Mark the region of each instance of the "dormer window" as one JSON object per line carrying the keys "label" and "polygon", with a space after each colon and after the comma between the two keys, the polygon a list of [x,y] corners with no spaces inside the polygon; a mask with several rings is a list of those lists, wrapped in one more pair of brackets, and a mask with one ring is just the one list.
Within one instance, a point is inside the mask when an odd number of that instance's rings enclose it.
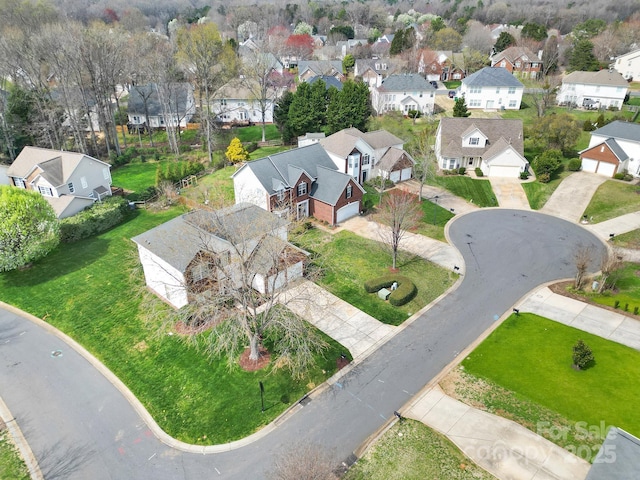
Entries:
{"label": "dormer window", "polygon": [[298,196],[302,196],[306,194],[307,192],[307,183],[305,182],[300,182],[302,183],[298,184],[297,191]]}
{"label": "dormer window", "polygon": [[353,188],[351,184],[348,184],[346,188],[346,198],[349,199],[352,197],[352,192]]}
{"label": "dormer window", "polygon": [[285,193],[283,188],[280,188],[277,192],[277,200],[281,202],[282,201],[284,200],[284,193]]}
{"label": "dormer window", "polygon": [[39,193],[44,196],[49,196],[49,197],[53,196],[52,188],[43,186],[38,186]]}
{"label": "dormer window", "polygon": [[472,145],[476,146],[479,145],[479,138],[477,137],[471,137],[469,140],[469,144]]}

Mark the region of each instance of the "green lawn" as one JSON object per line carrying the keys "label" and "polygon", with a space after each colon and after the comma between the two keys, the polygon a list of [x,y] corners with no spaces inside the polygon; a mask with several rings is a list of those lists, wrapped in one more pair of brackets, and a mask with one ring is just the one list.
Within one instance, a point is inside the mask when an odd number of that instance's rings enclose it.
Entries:
{"label": "green lawn", "polygon": [[[262,126],[260,125],[251,126],[233,129],[233,135],[239,138],[241,142],[245,143],[252,142],[258,142],[262,140]],[[266,140],[276,140],[282,138],[275,124],[267,124],[265,127],[265,132]]]}
{"label": "green lawn", "polygon": [[[215,444],[245,437],[271,421],[311,387],[320,383],[336,369],[336,360],[344,349],[335,343],[306,379],[294,382],[285,371],[274,373],[262,371],[252,373],[228,369],[225,360],[210,361],[198,351],[162,328],[162,319],[145,319],[141,296],[150,296],[143,287],[144,283],[135,247],[130,238],[178,215],[182,210],[174,209],[155,213],[145,210],[137,210],[130,221],[99,236],[59,248],[29,269],[0,274],[0,299],[42,318],[72,337],[88,349],[120,378],[142,402],[162,428],[171,435],[183,441],[202,444]],[[267,412],[261,413],[259,381],[264,383]],[[152,304],[162,312],[170,308],[152,296]]]}
{"label": "green lawn", "polygon": [[153,161],[143,162],[130,163],[113,169],[111,173],[112,177],[113,185],[135,193],[139,193],[152,186],[155,186],[156,180],[156,172],[159,165],[162,169],[169,161],[163,161],[159,162]]}
{"label": "green lawn", "polygon": [[623,234],[617,235],[613,238],[613,244],[618,247],[625,248],[636,249],[640,249],[640,228]]}
{"label": "green lawn", "polygon": [[0,432],[0,478],[8,480],[29,480],[30,476],[27,468],[18,451],[10,438],[8,431],[5,429]]}
{"label": "green lawn", "polygon": [[322,273],[319,283],[330,292],[384,323],[398,325],[439,296],[453,284],[457,276],[423,259],[405,254],[400,255],[398,263],[400,274],[408,277],[416,284],[418,291],[417,297],[407,304],[400,307],[395,307],[378,298],[376,294],[368,294],[364,288],[364,281],[389,273],[388,268],[391,264],[391,255],[381,243],[363,238],[346,231],[332,235],[313,227],[295,240],[307,251],[320,255],[314,263]]}
{"label": "green lawn", "polygon": [[592,293],[584,294],[591,300],[600,304],[615,307],[617,301],[622,314],[625,310],[632,313],[636,307],[640,310],[640,278],[638,274],[640,266],[635,263],[626,263],[619,271],[614,274],[616,279],[616,290],[613,292],[608,290],[600,294]]}
{"label": "green lawn", "polygon": [[[520,314],[511,316],[462,362],[464,369],[471,374],[494,382],[503,387],[556,412],[574,422],[584,422],[588,426],[598,426],[602,422],[620,427],[635,435],[640,435],[640,412],[636,407],[636,401],[640,393],[640,352],[630,348],[532,314]],[[572,369],[572,348],[580,338],[592,348],[596,364],[583,372]]]}
{"label": "green lawn", "polygon": [[542,208],[551,196],[555,190],[566,177],[573,172],[566,170],[562,170],[553,174],[550,181],[547,183],[541,183],[537,181],[522,183],[522,186],[528,199],[530,205],[533,210],[538,210]]}
{"label": "green lawn", "polygon": [[629,213],[640,210],[640,188],[639,186],[617,181],[610,180],[605,182],[600,186],[591,200],[584,213],[594,224]]}
{"label": "green lawn", "polygon": [[407,419],[398,423],[386,432],[357,463],[353,465],[345,476],[343,480],[419,480],[430,479],[463,480],[482,480],[495,478],[472,462],[451,442],[445,437],[419,422]]}
{"label": "green lawn", "polygon": [[444,233],[444,227],[455,214],[437,204],[427,200],[423,200],[421,203],[421,207],[423,214],[422,220],[414,232],[441,241],[446,241]]}
{"label": "green lawn", "polygon": [[498,206],[497,200],[492,190],[489,180],[478,180],[462,175],[451,175],[449,176],[437,176],[430,182],[448,190],[454,194],[480,207],[491,207]]}
{"label": "green lawn", "polygon": [[199,203],[203,203],[208,199],[211,205],[230,205],[235,203],[233,181],[230,176],[236,171],[236,166],[227,166],[212,173],[199,178],[197,185],[181,190],[181,195]]}
{"label": "green lawn", "polygon": [[264,147],[261,147],[250,153],[250,160],[254,160],[285,151],[292,148],[289,146],[268,146]]}

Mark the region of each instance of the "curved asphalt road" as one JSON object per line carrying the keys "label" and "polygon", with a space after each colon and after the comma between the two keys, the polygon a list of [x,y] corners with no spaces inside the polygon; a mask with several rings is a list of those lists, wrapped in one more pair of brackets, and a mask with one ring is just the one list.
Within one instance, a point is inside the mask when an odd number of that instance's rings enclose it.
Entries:
{"label": "curved asphalt road", "polygon": [[[16,418],[35,454],[46,478],[83,479],[146,479],[261,478],[271,465],[274,453],[306,441],[328,446],[337,463],[344,460],[404,404],[525,294],[544,282],[574,276],[573,253],[577,245],[593,245],[598,260],[605,247],[594,235],[577,225],[552,217],[529,211],[494,209],[478,211],[455,218],[449,229],[450,239],[462,253],[466,264],[465,278],[458,287],[341,379],[339,383],[326,390],[267,436],[243,448],[223,453],[206,455],[181,452],[168,447],[156,439],[123,396],[82,357],[54,335],[22,318],[0,309],[0,393]],[[63,355],[51,356],[58,349]]]}

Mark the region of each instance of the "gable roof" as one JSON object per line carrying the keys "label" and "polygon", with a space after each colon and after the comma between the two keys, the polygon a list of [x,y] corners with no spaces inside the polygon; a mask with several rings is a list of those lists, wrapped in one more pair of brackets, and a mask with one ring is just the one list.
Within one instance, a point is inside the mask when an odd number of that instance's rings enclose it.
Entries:
{"label": "gable roof", "polygon": [[513,87],[523,87],[523,84],[511,73],[503,67],[484,67],[484,68],[468,76],[462,80],[462,84],[469,86],[474,86],[481,87],[485,86],[492,87],[500,86]]}
{"label": "gable roof", "polygon": [[621,86],[628,87],[628,83],[620,73],[614,70],[610,71],[605,69],[596,72],[580,71],[573,71],[562,79],[562,83],[573,84],[597,85],[616,86]]}
{"label": "gable roof", "polygon": [[35,169],[40,169],[40,175],[52,185],[57,187],[66,183],[82,160],[86,158],[106,166],[110,165],[99,160],[81,153],[74,152],[60,151],[29,146],[25,146],[6,172],[8,176],[20,178],[25,178]]}
{"label": "gable roof", "polygon": [[231,176],[233,177],[246,168],[252,171],[267,193],[271,195],[276,194],[278,184],[284,187],[293,187],[300,175],[300,170],[304,171],[312,180],[316,180],[318,167],[324,167],[336,170],[335,165],[319,142],[299,148],[290,150],[248,162]]}
{"label": "gable roof", "polygon": [[412,92],[416,91],[435,90],[435,89],[425,78],[418,74],[392,74],[382,81],[379,90],[392,91]]}
{"label": "gable roof", "polygon": [[304,74],[308,69],[316,75],[329,75],[334,71],[342,75],[342,62],[338,60],[330,60],[308,61],[302,61],[302,60],[298,62],[298,76]]}
{"label": "gable roof", "polygon": [[[339,199],[352,178],[351,176],[332,169],[320,166],[317,171],[317,180],[314,184],[310,193],[311,197],[324,203],[331,205],[335,205]],[[354,185],[364,191],[357,182],[353,182]]]}
{"label": "gable roof", "polygon": [[402,160],[406,158],[411,164],[415,164],[414,159],[406,152],[402,149],[400,149],[393,147],[387,149],[378,163],[378,168],[384,171],[393,171],[397,163]]}
{"label": "gable roof", "polygon": [[493,56],[493,62],[496,63],[500,62],[503,58],[507,60],[513,64],[516,60],[521,59],[528,62],[542,62],[528,47],[511,46],[500,52]]}
{"label": "gable roof", "polygon": [[[147,111],[150,116],[156,116],[164,114],[158,91],[158,86],[154,82],[146,85],[136,86],[131,87],[128,102],[128,113],[146,115]],[[173,111],[177,111],[179,115],[187,114],[187,106],[189,97],[192,96],[192,86],[188,83],[176,83],[168,85],[170,97],[168,100]],[[146,104],[147,109],[145,109],[145,100]]]}
{"label": "gable roof", "polygon": [[[447,117],[441,119],[439,130],[441,138],[441,155],[450,158],[459,158],[466,155],[479,157],[487,155],[494,156],[499,152],[492,147],[496,145],[509,146],[522,156],[524,155],[523,125],[521,119],[489,119],[464,117]],[[489,139],[485,148],[477,147],[462,147],[462,138],[469,133],[476,128]],[[500,139],[504,141],[499,143]]]}
{"label": "gable roof", "polygon": [[319,143],[325,150],[334,154],[341,158],[346,158],[354,149],[358,139],[365,135],[358,128],[353,127],[351,128],[341,130],[325,138],[320,139]]}
{"label": "gable roof", "polygon": [[616,120],[598,129],[591,132],[592,135],[607,137],[623,140],[632,141],[640,144],[640,124],[633,123],[624,121]]}
{"label": "gable roof", "polygon": [[381,129],[379,130],[372,131],[362,134],[361,136],[369,145],[375,149],[379,149],[387,147],[391,147],[397,145],[403,145],[405,141],[385,130]]}
{"label": "gable roof", "polygon": [[310,78],[306,83],[313,84],[321,79],[324,82],[327,90],[332,87],[333,87],[340,91],[343,89],[343,83],[335,77],[330,75],[317,75]]}
{"label": "gable roof", "polygon": [[285,220],[261,208],[249,203],[240,203],[216,212],[197,210],[187,213],[168,221],[132,238],[132,240],[166,262],[180,272],[184,273],[192,260],[202,250],[213,247],[208,240],[213,237],[219,239],[228,244],[239,244],[273,231],[280,226],[286,224]]}

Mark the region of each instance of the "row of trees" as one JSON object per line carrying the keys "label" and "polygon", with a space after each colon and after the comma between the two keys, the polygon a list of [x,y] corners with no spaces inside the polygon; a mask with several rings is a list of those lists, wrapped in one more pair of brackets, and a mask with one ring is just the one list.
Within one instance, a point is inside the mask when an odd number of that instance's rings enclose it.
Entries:
{"label": "row of trees", "polygon": [[311,132],[323,132],[330,135],[345,128],[354,127],[366,132],[367,122],[371,114],[371,108],[369,92],[367,85],[361,82],[346,81],[341,91],[332,86],[328,90],[324,81],[318,80],[312,84],[306,83],[300,83],[295,93],[287,92],[282,96],[276,106],[274,113],[274,119],[283,137],[284,143],[291,143],[299,136]]}

